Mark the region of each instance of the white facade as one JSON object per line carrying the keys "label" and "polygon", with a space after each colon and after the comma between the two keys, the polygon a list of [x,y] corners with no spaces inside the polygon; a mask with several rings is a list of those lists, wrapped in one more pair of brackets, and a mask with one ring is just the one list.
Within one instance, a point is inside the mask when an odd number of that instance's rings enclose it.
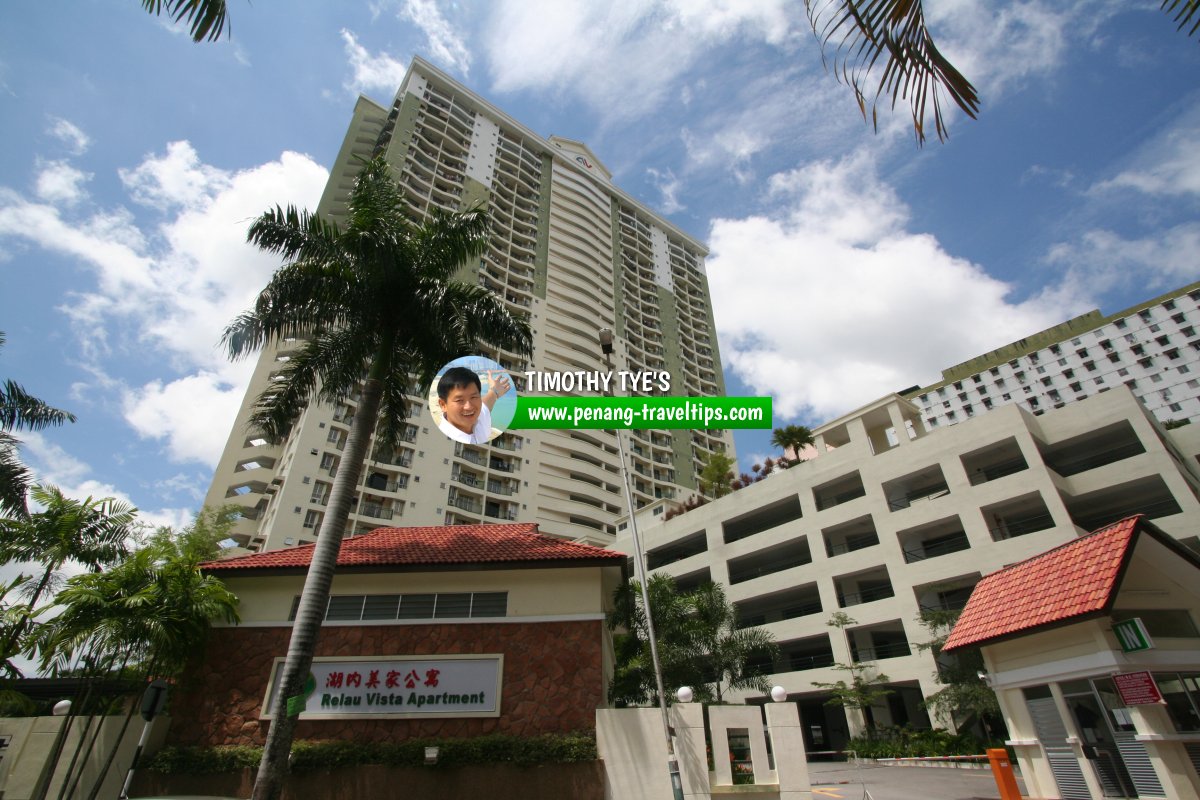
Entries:
{"label": "white facade", "polygon": [[1160,421],[1200,418],[1200,282],[1106,317],[1096,310],[943,371],[942,382],[904,393],[921,407],[923,419],[929,427],[951,425],[1002,405],[1017,404],[1037,414],[1125,384]]}
{"label": "white facade", "polygon": [[[517,390],[524,390],[522,373],[603,369],[597,333],[606,326],[616,333],[613,369],[667,371],[674,379],[670,394],[719,396],[724,390],[704,267],[706,247],[613,186],[610,174],[585,145],[565,139],[543,139],[421,59],[415,60],[390,109],[361,98],[317,210],[336,222],[344,217],[344,205],[362,159],[384,153],[418,218],[436,207],[461,210],[485,202],[493,219],[494,235],[481,263],[464,267],[458,278],[487,287],[530,320],[534,335],[531,358],[505,352],[482,352],[512,371]],[[414,387],[412,419],[403,445],[388,453],[372,448],[348,531],[352,535],[383,525],[465,524],[498,520],[539,522],[547,533],[602,545],[612,541],[617,518],[625,513],[615,439],[611,431],[510,431],[486,446],[456,444],[436,430],[424,401],[425,387]],[[234,503],[245,508],[235,538],[254,551],[310,542],[319,528],[356,407],[354,395],[333,407],[311,405],[284,442],[270,443],[246,425],[255,400],[297,343],[288,341],[263,353],[217,469],[205,504]],[[713,450],[733,450],[728,431],[633,431],[633,487],[638,507],[691,490],[702,459]]]}
{"label": "white facade", "polygon": [[[832,664],[871,660],[899,691],[874,716],[882,724],[924,721],[915,703],[936,690],[933,659],[914,645],[931,637],[918,620],[922,607],[960,609],[980,577],[1133,513],[1145,513],[1158,527],[1196,548],[1200,523],[1200,429],[1193,425],[1165,433],[1128,390],[1122,386],[1037,417],[1014,403],[959,425],[926,430],[917,407],[896,395],[885,398],[814,430],[819,456],[664,523],[642,513],[638,521],[650,570],[670,573],[685,589],[708,579],[724,585],[744,625],[761,625],[774,635],[783,652],[771,680],[800,699],[805,725],[823,729],[807,743],[810,750],[835,749],[846,732],[813,683],[846,678]],[[825,624],[839,610],[856,620],[843,633]],[[633,547],[625,530],[612,547],[630,553]]]}

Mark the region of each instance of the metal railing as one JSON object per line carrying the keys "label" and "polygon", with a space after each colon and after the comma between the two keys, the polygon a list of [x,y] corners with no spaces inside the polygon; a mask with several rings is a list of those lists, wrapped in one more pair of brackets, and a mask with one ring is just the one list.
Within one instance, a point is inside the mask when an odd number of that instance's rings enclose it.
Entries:
{"label": "metal railing", "polygon": [[896,499],[888,501],[889,510],[895,511],[910,507],[914,503],[938,498],[949,494],[951,492],[945,482],[911,491]]}
{"label": "metal railing", "polygon": [[1098,452],[1093,452],[1082,458],[1066,459],[1060,461],[1053,458],[1046,458],[1047,466],[1062,477],[1068,477],[1144,453],[1145,449],[1140,441],[1133,441]]}
{"label": "metal railing", "polygon": [[988,529],[994,541],[1001,541],[1054,527],[1055,523],[1051,515],[1047,512],[1042,514],[1004,519],[1002,518],[999,525]]}
{"label": "metal railing", "polygon": [[831,557],[863,549],[879,544],[879,540],[876,533],[875,534],[849,538],[842,542],[830,545],[828,549],[828,553]]}
{"label": "metal railing", "polygon": [[911,655],[911,651],[907,642],[896,642],[887,644],[855,648],[853,655],[856,661],[870,661]]}
{"label": "metal railing", "polygon": [[389,507],[385,507],[373,504],[363,504],[358,511],[360,515],[383,519],[392,519],[393,515],[393,509]]}
{"label": "metal railing", "polygon": [[857,592],[851,592],[838,595],[839,603],[840,607],[846,607],[875,601],[887,598],[894,597],[894,591],[892,586],[888,585],[864,590]]}
{"label": "metal railing", "polygon": [[866,495],[865,488],[861,487],[856,488],[833,494],[828,494],[822,493],[817,496],[817,504],[818,510],[824,510],[850,501]]}
{"label": "metal railing", "polygon": [[731,566],[729,572],[729,580],[731,584],[744,582],[759,577],[811,563],[811,554],[787,560],[750,568],[735,568]]}
{"label": "metal railing", "polygon": [[930,546],[923,545],[918,549],[913,550],[903,549],[904,558],[906,563],[912,563],[935,557],[969,549],[969,542],[964,532],[960,532],[951,539],[944,540]]}

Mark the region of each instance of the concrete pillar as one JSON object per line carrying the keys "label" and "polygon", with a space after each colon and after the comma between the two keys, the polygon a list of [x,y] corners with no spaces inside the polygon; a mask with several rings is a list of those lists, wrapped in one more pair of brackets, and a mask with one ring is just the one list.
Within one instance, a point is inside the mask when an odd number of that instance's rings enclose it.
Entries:
{"label": "concrete pillar", "polygon": [[671,720],[676,733],[675,746],[685,798],[700,800],[706,800],[711,797],[710,779],[707,756],[707,747],[704,727],[703,706],[698,703],[678,703],[670,706]]}
{"label": "concrete pillar", "polygon": [[768,703],[765,708],[768,731],[771,741],[779,787],[779,800],[810,800],[812,794],[804,743],[804,738],[797,706],[794,702]]}
{"label": "concrete pillar", "polygon": [[1200,780],[1181,741],[1169,740],[1165,736],[1174,734],[1174,728],[1164,707],[1152,705],[1136,705],[1130,707],[1131,716],[1167,798],[1177,800],[1200,797]]}

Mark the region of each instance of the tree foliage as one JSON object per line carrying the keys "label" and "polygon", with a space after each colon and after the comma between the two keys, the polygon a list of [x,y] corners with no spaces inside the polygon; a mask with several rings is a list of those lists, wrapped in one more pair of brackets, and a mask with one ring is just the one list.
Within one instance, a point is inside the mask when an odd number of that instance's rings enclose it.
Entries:
{"label": "tree foliage", "polygon": [[980,648],[965,648],[943,656],[942,649],[962,610],[921,609],[919,620],[932,637],[926,642],[916,644],[918,650],[931,653],[937,664],[934,678],[942,688],[926,697],[922,705],[944,722],[957,726],[978,720],[987,738],[995,738],[993,729],[1002,715],[995,692],[979,677],[985,666]]}
{"label": "tree foliage", "polygon": [[[847,678],[833,682],[813,682],[814,686],[825,689],[831,696],[826,705],[836,705],[855,710],[863,715],[868,735],[872,735],[876,727],[872,708],[882,702],[892,691],[887,685],[889,677],[877,669],[873,663],[852,660],[848,663],[835,663],[832,668],[847,673]],[[844,632],[851,625],[857,624],[856,620],[844,612],[838,610],[826,624]]]}
{"label": "tree foliage", "polygon": [[[27,513],[26,496],[31,480],[30,472],[20,460],[18,450],[20,442],[11,432],[21,430],[37,431],[75,421],[75,416],[65,411],[54,408],[29,393],[20,384],[7,379],[0,388],[0,513],[19,516]],[[0,331],[0,348],[4,346],[5,338],[4,333]]]}
{"label": "tree foliage", "polygon": [[228,28],[226,0],[142,0],[143,9],[157,17],[164,13],[176,23],[186,21],[189,27],[189,34],[196,43],[207,40],[211,42],[218,40]]}
{"label": "tree foliage", "polygon": [[772,437],[770,442],[771,446],[784,450],[784,458],[789,466],[802,460],[799,455],[804,448],[814,444],[813,432],[808,427],[801,425],[788,425],[773,430]]}
{"label": "tree foliage", "polygon": [[[721,702],[729,690],[750,689],[766,691],[770,688],[767,678],[778,649],[771,634],[757,628],[738,628],[736,610],[719,584],[706,584],[689,593],[680,593],[672,577],[658,572],[649,577],[648,590],[665,690],[670,701],[676,688],[691,686],[698,700]],[[609,627],[618,633],[614,637],[616,667],[609,698],[619,706],[656,704],[658,700],[646,619],[639,584],[632,580],[618,588],[614,596],[614,609],[609,618]]]}
{"label": "tree foliage", "polygon": [[699,474],[699,489],[702,494],[711,499],[723,497],[732,491],[731,484],[735,477],[733,470],[735,463],[734,459],[722,451],[712,451],[705,457],[703,465]]}

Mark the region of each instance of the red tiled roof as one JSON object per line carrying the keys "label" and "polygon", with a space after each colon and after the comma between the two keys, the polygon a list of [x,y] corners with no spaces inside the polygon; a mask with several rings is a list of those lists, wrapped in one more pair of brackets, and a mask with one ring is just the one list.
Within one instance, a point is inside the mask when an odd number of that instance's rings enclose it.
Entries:
{"label": "red tiled roof", "polygon": [[[337,568],[398,567],[526,562],[549,562],[608,561],[618,565],[626,556],[622,553],[542,535],[536,523],[517,523],[395,528],[381,528],[364,535],[343,539],[338,557]],[[307,569],[316,544],[302,546],[237,557],[208,563],[203,566],[209,572]]]}
{"label": "red tiled roof", "polygon": [[1108,611],[1114,599],[1120,577],[1127,562],[1138,531],[1143,525],[1141,514],[1126,519],[985,577],[976,586],[945,644],[943,651],[978,645],[1032,629]]}

